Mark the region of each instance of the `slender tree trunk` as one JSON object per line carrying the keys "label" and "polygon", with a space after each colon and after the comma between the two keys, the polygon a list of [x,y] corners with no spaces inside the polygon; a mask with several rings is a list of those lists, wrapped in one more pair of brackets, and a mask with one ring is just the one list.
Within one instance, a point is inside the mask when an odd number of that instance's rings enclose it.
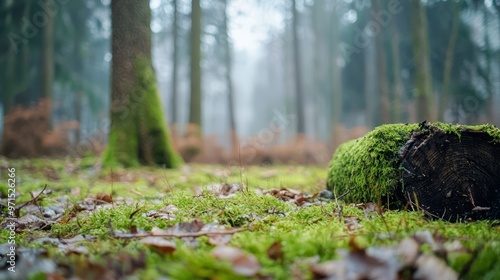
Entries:
{"label": "slender tree trunk", "polygon": [[[79,128],[75,130],[75,146],[79,144],[81,140],[81,132],[83,127],[82,118],[82,96],[84,93],[80,90],[75,90],[74,95],[73,101],[74,119],[80,124]],[[75,36],[73,47],[73,56],[75,59],[75,74],[80,77],[83,77],[84,73],[84,69],[83,62],[81,56],[80,50],[82,43],[82,37],[80,33],[79,35]]]}
{"label": "slender tree trunk", "polygon": [[172,34],[173,44],[172,65],[173,69],[172,70],[172,88],[171,111],[172,113],[171,118],[172,130],[174,138],[178,137],[177,136],[177,129],[178,121],[177,117],[178,95],[178,86],[177,82],[178,76],[178,6],[178,0],[173,0],[173,19]]}
{"label": "slender tree trunk", "polygon": [[425,8],[421,2],[421,0],[411,0],[412,23],[414,62],[416,66],[416,91],[417,113],[417,117],[419,121],[427,120],[430,121],[434,121],[434,117],[432,115],[433,109],[433,95],[432,80],[429,49],[427,17]]}
{"label": "slender tree trunk", "polygon": [[318,109],[315,113],[315,130],[320,138],[327,139],[331,138],[330,131],[333,126],[331,122],[332,116],[331,117],[332,111],[329,105],[331,101],[329,86],[325,83],[329,83],[328,70],[329,62],[325,59],[330,55],[328,38],[325,26],[326,19],[328,19],[328,15],[326,12],[326,1],[314,1],[312,9],[312,26],[314,34],[314,41],[312,42],[313,54],[314,58],[311,66],[314,72],[314,91],[315,105]]}
{"label": "slender tree trunk", "polygon": [[200,0],[192,0],[191,23],[191,29],[190,40],[191,44],[190,49],[191,56],[190,67],[191,74],[190,81],[191,85],[190,92],[190,106],[189,123],[196,126],[196,132],[200,138],[201,136],[201,131],[202,119],[201,121],[202,112],[201,99],[202,93],[201,82],[202,84],[201,73],[201,19],[202,13],[201,11]]}
{"label": "slender tree trunk", "polygon": [[178,166],[182,161],[173,148],[157,90],[156,76],[152,66],[151,53],[151,31],[150,27],[151,13],[148,0],[112,0],[111,4],[112,20],[112,69],[111,126],[109,136],[108,145],[104,154],[104,165],[111,166],[115,165],[134,166],[141,164],[151,165],[156,164],[169,168]]}
{"label": "slender tree trunk", "polygon": [[51,127],[51,101],[53,92],[54,76],[54,28],[55,16],[50,16],[50,15],[45,18],[47,18],[47,22],[43,29],[42,61],[41,66],[42,66],[41,73],[41,97],[46,103],[45,114],[47,130]]}
{"label": "slender tree trunk", "polygon": [[439,106],[439,113],[441,121],[445,121],[445,113],[448,106],[449,101],[449,97],[451,90],[451,77],[454,59],[454,52],[455,48],[458,38],[458,34],[460,23],[460,18],[461,2],[459,3],[452,1],[453,9],[453,14],[451,34],[450,35],[446,52],[444,67],[443,80],[443,86],[440,99]]}
{"label": "slender tree trunk", "polygon": [[[364,81],[365,95],[366,121],[366,125],[371,128],[379,124],[378,117],[376,113],[377,109],[377,93],[376,68],[373,62],[376,58],[376,51],[373,42],[369,42],[367,47],[364,50],[364,61],[365,77]],[[370,38],[367,40],[371,40]]]}
{"label": "slender tree trunk", "polygon": [[296,6],[296,0],[292,0],[292,9],[293,17],[292,15],[293,44],[294,53],[295,85],[296,100],[297,122],[297,135],[305,134],[305,122],[303,104],[302,80],[301,73],[301,62],[299,42],[298,37],[298,12]]}
{"label": "slender tree trunk", "polygon": [[400,54],[399,43],[400,45],[400,37],[395,18],[391,23],[393,36],[392,41],[393,70],[394,80],[394,99],[392,108],[393,114],[393,122],[397,123],[401,122],[402,118],[401,117],[402,112],[401,111],[401,105],[403,104],[404,90],[403,82],[401,77]]}
{"label": "slender tree trunk", "polygon": [[231,48],[229,40],[228,17],[227,11],[228,9],[228,0],[224,0],[224,16],[223,21],[224,39],[225,69],[226,67],[225,77],[227,90],[228,100],[228,104],[229,120],[230,130],[231,146],[233,154],[237,154],[238,150],[238,144],[236,124],[235,118],[234,103],[234,90],[231,73],[232,73],[232,63]]}
{"label": "slender tree trunk", "polygon": [[491,75],[491,46],[489,32],[490,25],[489,20],[489,9],[484,4],[483,8],[484,32],[485,49],[486,65],[486,88],[487,92],[486,105],[487,103],[486,110],[486,116],[489,123],[493,122],[494,115],[493,98],[493,91]]}
{"label": "slender tree trunk", "polygon": [[[383,41],[384,33],[384,28],[381,28],[381,32],[375,36],[377,64],[377,72],[378,77],[380,94],[380,118],[381,122],[385,124],[391,122],[391,111],[389,97],[389,87],[387,75],[386,58],[385,50]],[[380,14],[380,0],[372,0],[373,7],[373,12],[376,14]]]}
{"label": "slender tree trunk", "polygon": [[[340,16],[336,8],[333,8],[333,13],[331,17],[331,26],[332,30],[330,35],[331,39],[330,41],[331,45],[331,56],[330,61],[332,77],[331,81],[332,99],[332,124],[331,129],[333,136],[332,138],[335,140],[340,138],[334,133],[339,132],[338,128],[341,123],[342,119],[342,105],[343,101],[342,84],[342,77],[341,68],[338,63],[338,60],[340,56],[340,22],[339,20]],[[341,143],[334,141],[334,147]]]}

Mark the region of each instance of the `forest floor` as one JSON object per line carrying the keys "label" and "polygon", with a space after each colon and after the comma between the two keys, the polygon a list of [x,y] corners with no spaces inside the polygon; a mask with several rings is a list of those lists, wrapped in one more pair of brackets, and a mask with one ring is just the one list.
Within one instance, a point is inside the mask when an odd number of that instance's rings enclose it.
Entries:
{"label": "forest floor", "polygon": [[[0,279],[278,279],[496,279],[500,276],[500,223],[487,221],[456,223],[427,219],[419,212],[385,210],[374,203],[347,204],[330,197],[324,192],[327,168],[310,166],[233,166],[187,165],[177,170],[157,168],[117,169],[101,169],[96,157],[78,160],[1,160],[0,273]],[[8,176],[15,178],[15,210],[8,207]],[[15,239],[17,248],[12,248],[9,242]]]}

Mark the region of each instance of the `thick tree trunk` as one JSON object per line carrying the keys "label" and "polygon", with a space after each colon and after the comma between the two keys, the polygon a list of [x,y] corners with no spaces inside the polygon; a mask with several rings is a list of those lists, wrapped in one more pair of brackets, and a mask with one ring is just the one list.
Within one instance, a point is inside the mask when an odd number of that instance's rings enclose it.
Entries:
{"label": "thick tree trunk", "polygon": [[192,0],[191,23],[191,29],[190,40],[191,44],[190,49],[191,58],[190,65],[190,71],[191,75],[190,80],[191,84],[190,91],[190,106],[189,123],[197,127],[197,133],[199,137],[201,137],[202,113],[201,99],[202,93],[201,82],[202,84],[201,71],[201,19],[202,13],[201,11],[200,0]]}
{"label": "thick tree trunk", "polygon": [[416,91],[417,113],[417,117],[419,121],[428,120],[433,120],[433,92],[429,50],[427,17],[425,7],[421,2],[421,0],[411,0],[412,22],[412,28],[414,60],[416,67]]}
{"label": "thick tree trunk", "polygon": [[299,42],[298,35],[298,12],[296,6],[296,0],[292,0],[292,23],[293,39],[294,69],[295,89],[297,120],[297,133],[299,136],[305,134],[305,126],[304,105],[304,101],[302,87],[302,81],[301,70],[302,72],[301,62]]}
{"label": "thick tree trunk", "polygon": [[140,164],[150,165],[154,164],[163,165],[168,168],[178,166],[182,161],[172,147],[169,131],[165,122],[157,89],[156,77],[151,60],[151,35],[150,24],[151,14],[148,0],[113,0],[111,4],[112,14],[112,78],[111,123],[108,144],[104,156],[104,165],[115,165],[134,166]]}
{"label": "thick tree trunk", "polygon": [[388,205],[401,207],[405,205],[416,210],[423,210],[427,216],[454,221],[500,218],[500,164],[497,159],[500,158],[500,130],[492,125],[469,126],[421,123],[422,124],[401,124],[380,126],[363,137],[343,144],[336,151],[330,164],[327,184],[337,197],[344,195],[346,200],[358,202],[388,201]]}

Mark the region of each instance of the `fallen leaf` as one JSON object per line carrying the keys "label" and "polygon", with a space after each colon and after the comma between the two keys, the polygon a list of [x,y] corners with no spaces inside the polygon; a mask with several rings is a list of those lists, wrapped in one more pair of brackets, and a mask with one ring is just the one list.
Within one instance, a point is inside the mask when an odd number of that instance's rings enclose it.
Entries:
{"label": "fallen leaf", "polygon": [[406,265],[413,266],[420,252],[419,245],[413,238],[404,238],[397,246],[398,255],[399,255],[401,259]]}
{"label": "fallen leaf", "polygon": [[37,197],[38,197],[42,194],[43,194],[47,195],[52,193],[52,190],[48,189],[42,189],[44,190],[36,191],[31,191],[30,194],[32,198]]}
{"label": "fallen leaf", "polygon": [[442,260],[433,255],[421,255],[416,262],[417,269],[413,275],[414,279],[429,279],[427,280],[436,279],[451,280],[458,279],[458,274],[451,268]]}
{"label": "fallen leaf", "polygon": [[170,231],[178,233],[185,233],[198,232],[204,227],[204,223],[199,218],[195,218],[193,221],[189,222],[183,222],[179,223],[172,227],[168,227],[167,231],[171,230]]}
{"label": "fallen leaf", "polygon": [[217,246],[211,252],[217,259],[227,261],[231,264],[233,271],[237,274],[249,277],[254,276],[261,270],[261,266],[256,257],[250,254],[249,254],[238,248],[226,246]]}
{"label": "fallen leaf", "polygon": [[146,245],[150,246],[154,248],[158,251],[163,254],[172,254],[176,249],[176,244],[173,242],[161,237],[150,236],[150,237],[143,238],[140,242]]}
{"label": "fallen leaf", "polygon": [[231,234],[207,234],[207,235],[209,238],[208,243],[212,245],[224,245],[228,244],[231,240],[232,236]]}
{"label": "fallen leaf", "polygon": [[217,197],[222,198],[228,198],[233,196],[239,191],[241,191],[241,186],[238,184],[234,183],[232,184],[224,183],[222,184],[214,184],[195,188],[195,195],[193,196],[202,196],[204,191],[208,191],[213,194]]}
{"label": "fallen leaf", "polygon": [[0,228],[5,229],[10,226],[14,225],[16,233],[17,232],[19,232],[25,229],[29,229],[33,230],[38,229],[46,230],[50,229],[50,225],[51,223],[52,222],[41,219],[40,218],[36,216],[31,214],[27,214],[17,219],[14,218],[12,219],[9,218],[4,220],[0,223]]}
{"label": "fallen leaf", "polygon": [[170,214],[175,212],[179,210],[178,207],[172,204],[170,204],[166,206],[159,210],[160,212],[164,213],[168,213]]}
{"label": "fallen leaf", "polygon": [[270,247],[268,248],[267,253],[268,257],[273,260],[282,260],[283,258],[284,253],[282,249],[282,242],[280,241],[274,241],[276,242],[272,243]]}
{"label": "fallen leaf", "polygon": [[359,224],[359,219],[356,217],[344,217],[344,223],[348,231],[353,231],[358,229],[362,227],[360,223]]}
{"label": "fallen leaf", "polygon": [[103,193],[98,193],[95,197],[95,198],[98,202],[101,201],[108,203],[112,203],[113,201],[113,199],[111,195]]}

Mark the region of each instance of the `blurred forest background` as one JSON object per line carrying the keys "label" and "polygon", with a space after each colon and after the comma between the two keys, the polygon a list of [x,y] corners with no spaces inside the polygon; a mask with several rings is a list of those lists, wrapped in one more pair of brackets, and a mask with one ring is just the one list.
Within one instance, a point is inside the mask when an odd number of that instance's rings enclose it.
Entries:
{"label": "blurred forest background", "polygon": [[[362,135],[382,123],[434,121],[470,124],[483,123],[500,124],[500,0],[272,0],[150,0],[149,6],[151,10],[152,54],[161,103],[175,147],[188,162],[256,164],[271,163],[327,163],[337,144]],[[2,154],[9,157],[70,156],[81,157],[102,152],[107,142],[110,125],[112,38],[112,0],[1,0],[0,5],[0,75]],[[132,31],[123,36],[136,36]]]}

